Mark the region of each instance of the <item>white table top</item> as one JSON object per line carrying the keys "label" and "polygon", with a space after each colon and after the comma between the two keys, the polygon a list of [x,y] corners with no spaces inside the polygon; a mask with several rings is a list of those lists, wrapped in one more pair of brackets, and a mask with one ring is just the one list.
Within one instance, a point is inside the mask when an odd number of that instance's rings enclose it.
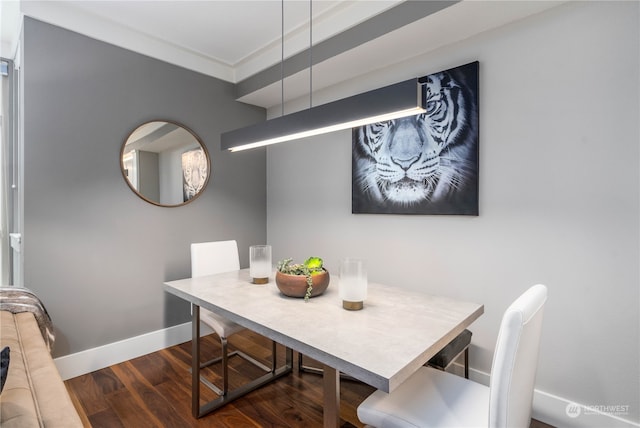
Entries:
{"label": "white table top", "polygon": [[364,309],[359,311],[345,311],[338,293],[339,277],[332,275],[330,285],[324,294],[313,298],[306,304],[302,298],[292,298],[282,295],[277,288],[273,273],[267,285],[257,285],[250,282],[248,269],[222,274],[165,282],[166,291],[202,307],[219,313],[239,324],[379,389],[389,392],[393,390],[483,313],[484,309],[482,305],[369,282],[368,293]]}

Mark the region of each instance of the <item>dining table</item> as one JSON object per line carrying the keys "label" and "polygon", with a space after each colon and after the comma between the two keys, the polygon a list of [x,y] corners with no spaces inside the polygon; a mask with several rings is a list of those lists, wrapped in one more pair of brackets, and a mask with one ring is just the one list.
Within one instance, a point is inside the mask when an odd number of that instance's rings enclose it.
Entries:
{"label": "dining table", "polygon": [[[388,285],[369,281],[363,309],[355,311],[344,309],[339,293],[340,279],[336,276],[331,277],[329,286],[325,292],[308,300],[284,296],[275,285],[275,271],[270,275],[268,284],[253,284],[247,268],[224,273],[165,282],[163,290],[192,303],[192,413],[197,419],[265,384],[273,381],[292,372],[292,351],[296,351],[319,362],[323,371],[323,423],[325,428],[338,427],[340,422],[340,372],[386,392],[391,392],[421,367],[433,356],[484,313],[484,305],[446,296],[432,294],[402,286],[400,282]],[[286,355],[285,363],[246,385],[205,404],[200,404],[200,308],[215,312],[284,346]]]}

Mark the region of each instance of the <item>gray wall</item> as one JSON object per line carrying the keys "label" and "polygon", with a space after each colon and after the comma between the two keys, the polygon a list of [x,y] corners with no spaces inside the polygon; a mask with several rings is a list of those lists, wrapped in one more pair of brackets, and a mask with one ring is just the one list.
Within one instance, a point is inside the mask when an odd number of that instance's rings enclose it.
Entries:
{"label": "gray wall", "polygon": [[[57,334],[55,356],[70,354],[184,322],[189,319],[189,306],[162,292],[162,282],[190,276],[189,246],[191,242],[225,239],[238,239],[242,266],[248,266],[248,246],[266,241],[266,163],[264,149],[233,155],[219,151],[219,132],[264,119],[264,110],[234,102],[233,85],[30,19],[25,18],[23,50],[24,109],[24,284],[39,293],[53,319]],[[119,156],[121,145],[132,130],[142,123],[154,119],[163,119],[181,122],[201,137],[212,157],[212,177],[203,196],[182,208],[161,208],[144,202],[129,189],[120,173]]]}
{"label": "gray wall", "polygon": [[[537,382],[538,390],[587,405],[630,405],[629,413],[621,417],[639,422],[640,301],[639,154],[639,4],[635,2],[574,2],[364,77],[352,84],[399,81],[479,60],[480,69],[480,217],[439,216],[351,215],[351,133],[346,131],[270,147],[267,152],[268,207],[267,233],[275,261],[287,257],[302,259],[311,255],[324,257],[330,270],[337,272],[339,259],[346,256],[367,258],[371,280],[484,303],[486,312],[472,327],[471,367],[489,373],[500,319],[508,304],[534,283],[545,283],[549,288]],[[336,98],[349,89],[350,81],[341,88],[334,88]]]}

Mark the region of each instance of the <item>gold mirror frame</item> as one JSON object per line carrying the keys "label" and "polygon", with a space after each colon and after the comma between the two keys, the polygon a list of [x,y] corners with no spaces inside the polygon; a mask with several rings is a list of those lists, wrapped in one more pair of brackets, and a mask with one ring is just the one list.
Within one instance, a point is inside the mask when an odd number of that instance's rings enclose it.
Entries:
{"label": "gold mirror frame", "polygon": [[120,153],[120,165],[123,178],[131,190],[140,198],[154,205],[165,207],[177,207],[185,205],[198,198],[205,190],[211,175],[211,163],[209,153],[200,138],[186,126],[178,122],[166,120],[154,120],[143,123],[130,132],[122,145]]}

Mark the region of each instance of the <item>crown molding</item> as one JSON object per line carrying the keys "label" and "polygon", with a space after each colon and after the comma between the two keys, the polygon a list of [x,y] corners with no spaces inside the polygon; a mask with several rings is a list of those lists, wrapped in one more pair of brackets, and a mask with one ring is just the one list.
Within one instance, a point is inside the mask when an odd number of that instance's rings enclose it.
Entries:
{"label": "crown molding", "polygon": [[233,67],[229,65],[168,41],[139,32],[110,20],[88,13],[81,9],[63,2],[35,1],[21,1],[21,12],[26,16],[79,33],[97,40],[111,44],[157,59],[233,83],[235,74]]}

